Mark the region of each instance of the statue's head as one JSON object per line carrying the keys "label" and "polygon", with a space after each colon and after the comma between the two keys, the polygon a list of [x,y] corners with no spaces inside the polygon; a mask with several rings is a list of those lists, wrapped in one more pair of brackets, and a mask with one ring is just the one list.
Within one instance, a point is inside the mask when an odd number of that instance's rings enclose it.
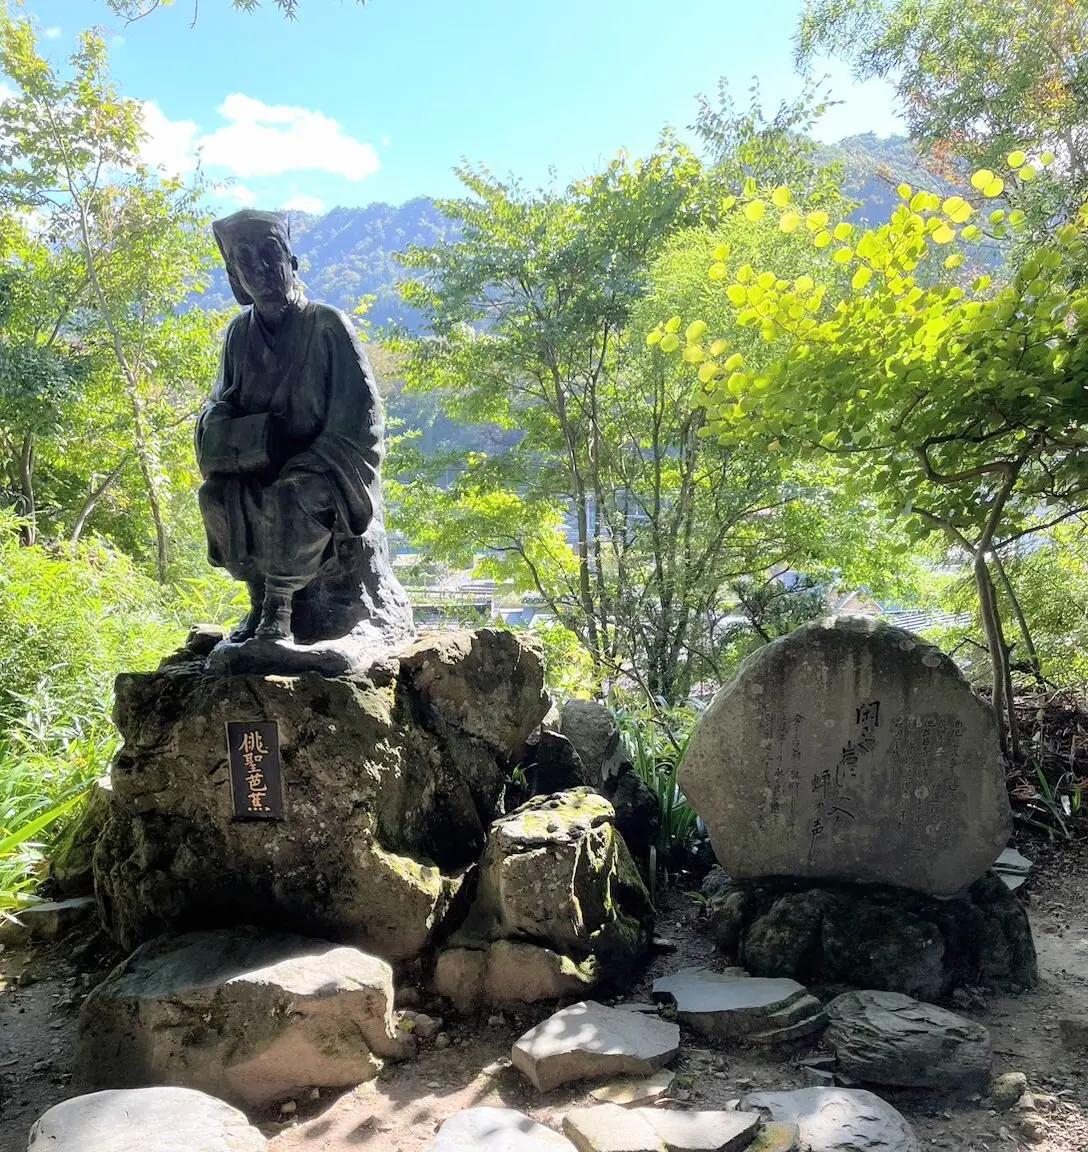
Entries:
{"label": "statue's head", "polygon": [[291,295],[296,286],[297,258],[292,254],[286,221],[278,214],[248,209],[244,209],[212,223],[213,233],[224,260],[229,280],[236,299],[243,305],[254,304],[282,305]]}

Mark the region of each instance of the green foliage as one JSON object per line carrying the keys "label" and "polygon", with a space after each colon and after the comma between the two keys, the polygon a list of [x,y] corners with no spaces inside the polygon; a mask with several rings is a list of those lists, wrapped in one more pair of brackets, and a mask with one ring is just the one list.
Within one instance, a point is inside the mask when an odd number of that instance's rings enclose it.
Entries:
{"label": "green foliage", "polygon": [[1088,57],[1083,49],[1088,31],[1088,10],[1080,0],[1041,0],[1028,4],[1001,4],[988,0],[808,0],[797,37],[798,60],[807,67],[816,53],[830,53],[851,63],[858,78],[885,77],[893,80],[912,137],[939,157],[964,157],[972,165],[999,166],[1013,149],[1052,150],[1061,156],[1076,210],[1085,196],[1088,173]]}
{"label": "green foliage", "polygon": [[862,231],[821,211],[797,211],[788,187],[744,197],[736,210],[750,225],[800,236],[823,257],[818,274],[796,277],[778,267],[741,262],[723,245],[707,275],[722,285],[739,327],[758,333],[762,344],[755,354],[723,338],[708,344],[706,322],[675,317],[651,331],[649,342],[696,365],[708,433],[727,443],[761,443],[773,452],[838,461],[850,497],[872,498],[916,540],[938,530],[973,561],[988,649],[995,668],[995,707],[1003,712],[1011,703],[1010,666],[990,564],[991,556],[1033,533],[1075,514],[1088,502],[1088,481],[1082,465],[1085,352],[1078,331],[1088,312],[1084,273],[1088,210],[1073,223],[1056,226],[1027,252],[1003,288],[994,288],[990,277],[964,278],[965,250],[987,235],[1002,241],[1028,227],[1026,213],[1016,205],[1020,189],[1044,179],[1051,155],[1033,161],[1019,152],[1010,155],[1007,177],[982,169],[971,180],[981,196],[1004,205],[983,212],[964,199],[900,188],[901,203],[884,225]]}
{"label": "green foliage", "polygon": [[689,700],[684,706],[672,709],[644,704],[614,708],[613,712],[635,769],[657,798],[660,823],[657,840],[652,849],[649,865],[652,898],[655,894],[659,873],[667,878],[668,870],[683,865],[699,833],[698,817],[678,786],[677,777],[695,725],[704,706]]}

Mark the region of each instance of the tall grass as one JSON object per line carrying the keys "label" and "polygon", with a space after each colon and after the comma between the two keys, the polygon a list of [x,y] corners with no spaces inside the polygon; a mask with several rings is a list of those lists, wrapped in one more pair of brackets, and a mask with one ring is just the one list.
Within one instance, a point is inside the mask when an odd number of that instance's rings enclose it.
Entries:
{"label": "tall grass", "polygon": [[0,916],[11,914],[31,902],[50,848],[74,814],[92,782],[107,771],[119,740],[110,718],[113,678],[118,671],[151,668],[184,634],[171,607],[171,596],[143,574],[125,556],[94,542],[75,551],[45,546],[19,547],[17,520],[0,513]]}

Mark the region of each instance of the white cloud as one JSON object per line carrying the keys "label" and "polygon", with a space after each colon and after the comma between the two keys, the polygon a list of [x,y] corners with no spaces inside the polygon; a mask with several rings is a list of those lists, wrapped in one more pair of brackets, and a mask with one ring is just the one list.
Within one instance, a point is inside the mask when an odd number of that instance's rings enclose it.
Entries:
{"label": "white cloud", "polygon": [[224,168],[242,177],[273,176],[293,171],[319,170],[360,182],[381,166],[373,146],[347,135],[338,122],[315,110],[282,105],[270,105],[239,93],[228,95],[217,111],[229,123],[202,137],[199,142],[206,165]]}
{"label": "white cloud", "polygon": [[281,205],[284,210],[301,212],[315,215],[321,213],[325,206],[324,201],[318,197],[299,194],[291,197]]}
{"label": "white cloud", "polygon": [[59,39],[62,34],[62,30],[60,26],[55,25],[46,28],[44,31],[44,36],[46,39],[53,40]]}
{"label": "white cloud", "polygon": [[245,178],[281,175],[288,172],[321,171],[359,181],[379,170],[380,162],[373,146],[349,136],[337,121],[316,110],[284,105],[270,105],[240,93],[230,94],[218,108],[218,113],[227,123],[207,133],[190,120],[171,121],[153,100],[143,102],[144,126],[148,136],[140,152],[145,162],[174,174],[194,170],[198,152],[206,168]]}
{"label": "white cloud", "polygon": [[164,169],[170,176],[192,171],[195,166],[195,148],[199,127],[192,121],[170,121],[154,101],[144,101],[142,105],[144,130],[147,134],[140,148],[140,158],[151,167]]}

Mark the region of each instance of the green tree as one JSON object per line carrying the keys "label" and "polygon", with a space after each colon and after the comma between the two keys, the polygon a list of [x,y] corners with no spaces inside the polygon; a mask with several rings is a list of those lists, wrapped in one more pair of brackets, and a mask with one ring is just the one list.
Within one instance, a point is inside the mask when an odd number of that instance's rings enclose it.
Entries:
{"label": "green tree", "polygon": [[[1012,708],[1011,666],[996,584],[1004,584],[1000,557],[1019,541],[1080,513],[1088,502],[1088,477],[1084,468],[1086,355],[1079,331],[1088,313],[1084,271],[1088,209],[1073,223],[1057,226],[1017,265],[1004,288],[962,275],[967,253],[989,230],[1001,241],[1027,225],[1023,209],[998,207],[986,214],[958,196],[946,198],[902,186],[900,205],[885,225],[862,232],[822,211],[798,213],[785,187],[738,202],[737,211],[754,224],[807,238],[826,262],[822,275],[791,278],[772,268],[733,263],[726,252],[710,269],[742,326],[759,333],[763,342],[755,355],[705,343],[699,321],[688,326],[685,340],[677,317],[651,335],[660,347],[695,360],[711,432],[727,443],[762,443],[773,451],[837,460],[853,494],[875,494],[886,513],[919,539],[937,530],[971,562],[994,675],[994,708],[1003,722]],[[983,169],[972,180],[984,200],[1005,196],[1014,206],[1021,188],[1034,183],[1053,156],[1032,163],[1018,151],[1008,156],[1009,176]]]}
{"label": "green tree", "polygon": [[105,44],[94,32],[83,33],[66,77],[39,54],[31,22],[6,16],[0,19],[0,67],[17,86],[17,93],[0,106],[0,205],[11,211],[31,212],[68,271],[75,297],[61,294],[53,309],[64,308],[53,336],[81,348],[92,358],[96,377],[81,433],[91,432],[100,476],[74,516],[71,535],[77,540],[88,518],[131,461],[138,472],[154,530],[156,569],[163,580],[168,572],[168,477],[164,464],[163,435],[187,421],[212,372],[210,320],[179,316],[177,308],[200,285],[213,257],[198,180],[191,186],[157,177],[139,164],[137,153],[142,134],[139,104],[122,99],[110,77]]}
{"label": "green tree", "polygon": [[913,137],[938,156],[965,158],[969,164],[997,166],[1012,149],[1051,150],[1059,155],[1073,191],[1073,210],[1082,202],[1088,173],[1088,10],[1083,0],[1037,0],[1033,3],[1000,4],[989,0],[808,0],[797,34],[797,61],[806,68],[816,53],[829,53],[851,63],[858,78],[886,77],[894,82]]}
{"label": "green tree", "polygon": [[[143,18],[160,8],[172,6],[175,0],[107,0],[109,7],[117,14],[130,22]],[[298,19],[301,0],[270,0],[288,19]],[[251,12],[262,7],[261,0],[230,0],[231,5],[236,11]],[[192,0],[193,9],[193,25],[199,17],[199,0]],[[361,7],[367,0],[355,0]]]}

